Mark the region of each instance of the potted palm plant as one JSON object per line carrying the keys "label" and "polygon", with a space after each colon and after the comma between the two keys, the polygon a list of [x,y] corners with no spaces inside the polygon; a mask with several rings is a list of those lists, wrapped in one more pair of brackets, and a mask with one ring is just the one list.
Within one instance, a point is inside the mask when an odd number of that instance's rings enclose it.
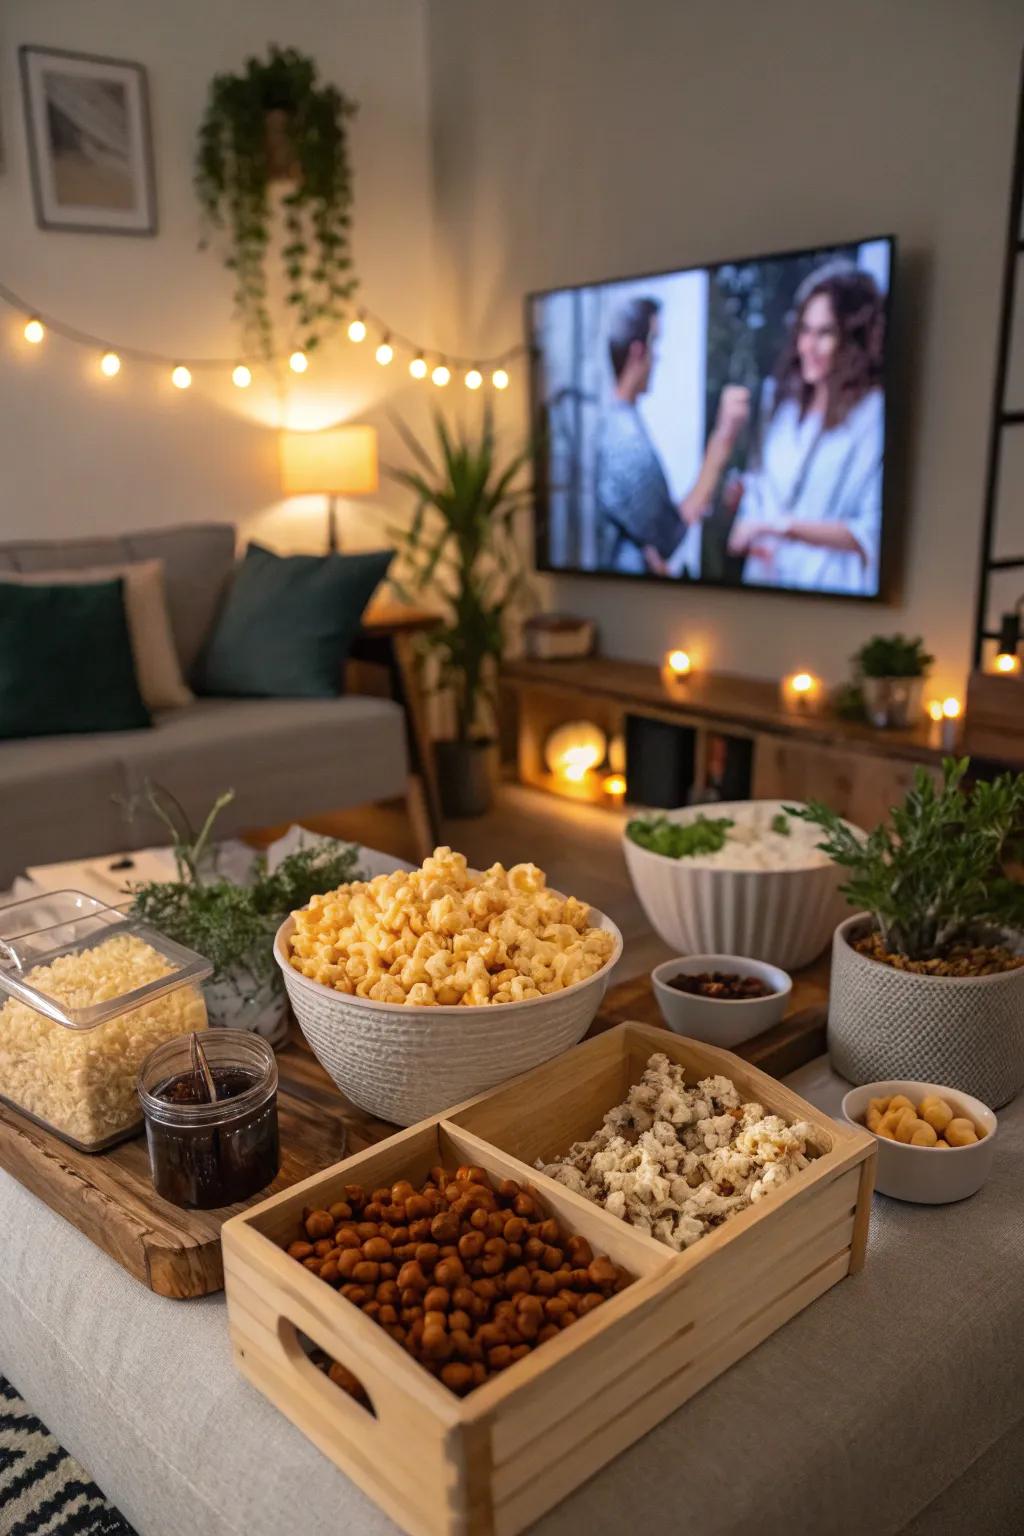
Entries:
{"label": "potted palm plant", "polygon": [[1024,830],[1024,775],[1007,774],[965,789],[968,760],[946,759],[940,786],[921,768],[902,806],[893,809],[889,821],[864,837],[818,801],[791,811],[824,829],[823,849],[848,873],[842,891],[857,912],[840,925],[834,936],[828,1029],[829,1050],[835,1070],[854,1083],[891,1079],[928,1080],[958,1088],[997,1108],[1011,1099],[1024,1084],[1024,884],[1010,874]]}
{"label": "potted palm plant", "polygon": [[872,724],[879,728],[905,729],[920,715],[923,680],[935,659],[925,651],[922,639],[897,634],[892,636],[874,636],[853,656],[855,671],[865,713]]}
{"label": "potted palm plant", "polygon": [[492,799],[497,667],[504,649],[505,629],[510,610],[525,591],[525,575],[514,522],[529,492],[518,482],[528,454],[524,451],[499,459],[491,408],[485,405],[477,433],[450,429],[439,412],[435,417],[437,463],[406,426],[395,423],[416,465],[390,471],[392,477],[416,494],[416,506],[409,528],[393,530],[403,560],[393,584],[404,600],[427,591],[445,605],[445,621],[425,638],[436,664],[434,687],[452,700],[455,728],[452,737],[435,743],[443,813],[454,818],[482,815]]}

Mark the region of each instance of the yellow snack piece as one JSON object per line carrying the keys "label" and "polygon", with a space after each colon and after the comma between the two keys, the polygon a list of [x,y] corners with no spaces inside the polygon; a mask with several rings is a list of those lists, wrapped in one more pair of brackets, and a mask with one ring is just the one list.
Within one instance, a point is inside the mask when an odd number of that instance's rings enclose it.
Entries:
{"label": "yellow snack piece", "polygon": [[919,1119],[910,1136],[910,1145],[917,1146],[932,1147],[937,1144],[937,1135],[932,1126],[923,1119]]}
{"label": "yellow snack piece", "polygon": [[945,1137],[948,1144],[952,1147],[968,1145],[978,1141],[978,1134],[972,1122],[964,1117],[957,1117],[950,1120],[945,1129]]}
{"label": "yellow snack piece", "polygon": [[918,1112],[921,1119],[925,1121],[938,1133],[943,1131],[954,1118],[952,1110],[948,1104],[936,1096],[931,1096],[921,1102]]}
{"label": "yellow snack piece", "polygon": [[904,1095],[896,1095],[891,1098],[888,1105],[888,1112],[891,1114],[900,1109],[909,1109],[916,1114],[915,1107],[910,1099]]}
{"label": "yellow snack piece", "polygon": [[890,1101],[889,1097],[880,1097],[869,1100],[868,1111],[868,1115],[873,1110],[877,1111],[880,1115],[884,1115],[890,1107]]}
{"label": "yellow snack piece", "polygon": [[868,1108],[866,1116],[866,1126],[871,1131],[877,1133],[883,1117],[881,1112],[875,1105],[875,1101],[872,1101]]}
{"label": "yellow snack piece", "polygon": [[909,1144],[916,1128],[925,1123],[919,1120],[913,1108],[902,1112],[895,1128],[895,1140]]}
{"label": "yellow snack piece", "polygon": [[936,1140],[935,1146],[938,1148],[950,1149],[950,1144],[941,1137]]}

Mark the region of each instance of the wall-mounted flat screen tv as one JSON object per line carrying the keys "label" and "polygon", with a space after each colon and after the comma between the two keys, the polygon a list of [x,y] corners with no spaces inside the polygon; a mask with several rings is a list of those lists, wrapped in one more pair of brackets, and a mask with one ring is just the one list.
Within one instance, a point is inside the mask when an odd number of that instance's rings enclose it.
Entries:
{"label": "wall-mounted flat screen tv", "polygon": [[887,425],[886,373],[894,240],[878,237],[838,245],[545,292],[528,298],[536,452],[537,564],[544,570],[873,598],[881,593]]}

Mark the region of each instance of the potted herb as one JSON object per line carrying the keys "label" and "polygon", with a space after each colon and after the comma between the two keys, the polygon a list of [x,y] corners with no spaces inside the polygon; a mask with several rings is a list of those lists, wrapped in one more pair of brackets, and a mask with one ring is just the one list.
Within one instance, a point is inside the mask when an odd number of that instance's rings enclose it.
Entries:
{"label": "potted herb", "polygon": [[897,634],[892,636],[874,636],[853,657],[856,679],[868,719],[875,727],[905,729],[920,716],[923,680],[935,659],[924,650],[922,639]]}
{"label": "potted herb", "polygon": [[409,528],[394,531],[403,555],[405,571],[393,582],[403,599],[426,590],[442,600],[447,611],[445,621],[425,638],[437,662],[436,686],[453,699],[455,736],[435,743],[443,812],[450,817],[479,816],[488,809],[492,798],[497,667],[503,651],[506,620],[512,605],[525,589],[525,575],[513,521],[529,493],[516,483],[527,456],[523,451],[503,461],[498,459],[492,411],[485,406],[478,434],[450,431],[439,413],[435,418],[439,465],[403,425],[395,423],[419,467],[391,471],[394,478],[414,492],[418,502]]}
{"label": "potted herb", "polygon": [[857,913],[841,924],[834,936],[828,1030],[830,1052],[836,1071],[854,1083],[901,1078],[929,1080],[970,1093],[996,1108],[1009,1101],[1024,1083],[1024,886],[1007,873],[1024,831],[1024,775],[1007,774],[965,789],[968,760],[946,759],[940,787],[922,767],[902,806],[892,810],[889,822],[860,837],[825,805],[815,802],[791,812],[820,826],[827,835],[821,846],[848,873],[842,891]]}
{"label": "potted herb", "polygon": [[290,912],[307,904],[311,896],[360,877],[355,847],[322,839],[289,853],[270,872],[265,854],[256,855],[245,886],[219,877],[210,837],[218,814],[233,798],[233,791],[218,797],[197,834],[179,803],[165,790],[147,784],[146,799],[170,832],[178,878],[172,881],[151,881],[133,888],[133,914],[175,940],[205,956],[215,968],[204,990],[211,1025],[255,1030],[277,1046],[287,1034],[287,1000],[280,971],[272,953],[275,931]]}
{"label": "potted herb", "polygon": [[281,255],[287,287],[286,295],[303,348],[315,348],[326,326],[342,318],[343,306],[355,289],[349,245],[352,186],[346,123],[356,108],[338,88],[319,82],[315,62],[294,49],[270,46],[268,59],[249,58],[242,73],[215,75],[199,134],[193,182],[208,225],[228,228],[229,248],[225,263],[235,276],[235,301],[246,347],[269,358],[274,350],[266,267],[272,227],[271,186],[276,182],[287,183],[281,199],[284,233]]}

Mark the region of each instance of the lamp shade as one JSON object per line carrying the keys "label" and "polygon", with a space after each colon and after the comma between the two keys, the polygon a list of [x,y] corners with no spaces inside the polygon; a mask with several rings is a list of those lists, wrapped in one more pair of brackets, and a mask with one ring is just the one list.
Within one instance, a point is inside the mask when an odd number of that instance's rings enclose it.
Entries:
{"label": "lamp shade", "polygon": [[351,496],[374,493],[379,487],[376,428],[364,425],[343,425],[320,431],[282,433],[280,448],[282,485],[285,496],[320,494]]}

